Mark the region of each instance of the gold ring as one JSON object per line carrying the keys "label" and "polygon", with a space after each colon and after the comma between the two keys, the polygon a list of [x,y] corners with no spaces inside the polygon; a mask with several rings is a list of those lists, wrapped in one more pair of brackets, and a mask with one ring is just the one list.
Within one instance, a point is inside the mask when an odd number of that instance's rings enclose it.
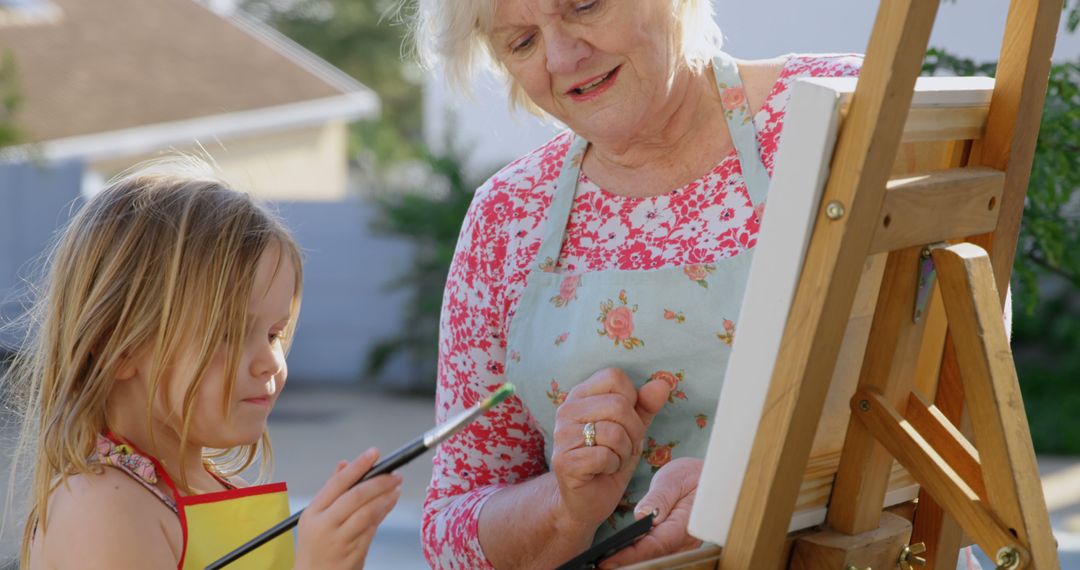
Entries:
{"label": "gold ring", "polygon": [[596,430],[594,422],[588,422],[584,424],[583,430],[584,442],[585,447],[592,447],[596,445]]}

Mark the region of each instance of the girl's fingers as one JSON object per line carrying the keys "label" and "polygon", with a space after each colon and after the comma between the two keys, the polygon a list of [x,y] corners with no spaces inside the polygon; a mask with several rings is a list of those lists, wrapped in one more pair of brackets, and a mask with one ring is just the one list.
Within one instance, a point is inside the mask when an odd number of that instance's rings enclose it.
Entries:
{"label": "girl's fingers", "polygon": [[320,491],[316,494],[308,508],[317,512],[325,510],[337,500],[341,495],[347,491],[368,471],[378,458],[378,449],[370,448],[344,467],[337,469]]}
{"label": "girl's fingers", "polygon": [[363,535],[369,533],[373,535],[375,530],[392,510],[400,498],[402,488],[396,487],[389,492],[379,496],[368,502],[351,514],[342,524],[342,528],[359,538]]}
{"label": "girl's fingers", "polygon": [[338,524],[342,523],[354,513],[380,497],[391,493],[400,487],[402,479],[400,475],[394,474],[385,474],[364,482],[352,488],[340,496],[331,506],[326,509],[326,513],[330,520]]}

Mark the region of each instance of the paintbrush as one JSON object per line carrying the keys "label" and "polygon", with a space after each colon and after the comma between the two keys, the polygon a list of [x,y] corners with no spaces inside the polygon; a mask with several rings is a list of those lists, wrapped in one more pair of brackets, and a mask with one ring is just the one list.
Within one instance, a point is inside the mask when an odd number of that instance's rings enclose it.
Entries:
{"label": "paintbrush", "polygon": [[[502,402],[514,392],[513,384],[505,383],[490,396],[475,406],[461,413],[453,419],[431,429],[411,442],[400,448],[372,467],[354,486],[377,476],[391,472],[403,466],[428,450],[434,447],[480,417],[484,412]],[[207,570],[214,570],[222,568],[295,526],[305,509],[301,509],[292,515],[248,542],[207,566]]]}

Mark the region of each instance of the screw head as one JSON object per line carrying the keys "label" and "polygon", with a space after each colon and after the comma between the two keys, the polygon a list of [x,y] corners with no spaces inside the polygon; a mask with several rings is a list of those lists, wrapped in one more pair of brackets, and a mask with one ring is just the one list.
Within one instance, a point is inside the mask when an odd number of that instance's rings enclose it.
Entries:
{"label": "screw head", "polygon": [[868,400],[860,400],[858,403],[858,407],[860,411],[867,412],[870,410],[870,404]]}
{"label": "screw head", "polygon": [[995,561],[998,569],[1010,570],[1019,568],[1021,560],[1020,552],[1015,547],[1009,546],[1005,546],[998,550],[995,557]]}
{"label": "screw head", "polygon": [[834,200],[828,203],[826,207],[826,216],[832,220],[837,220],[844,216],[845,212],[845,209],[842,203]]}

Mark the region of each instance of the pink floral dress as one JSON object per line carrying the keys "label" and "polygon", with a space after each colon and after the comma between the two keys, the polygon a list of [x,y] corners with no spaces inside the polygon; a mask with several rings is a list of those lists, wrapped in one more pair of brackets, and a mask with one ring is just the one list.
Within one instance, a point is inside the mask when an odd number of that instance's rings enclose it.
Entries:
{"label": "pink floral dress", "polygon": [[[477,521],[485,500],[502,488],[547,472],[548,439],[554,414],[570,387],[605,365],[627,368],[637,383],[659,377],[675,386],[664,416],[675,431],[650,431],[643,460],[623,506],[629,508],[654,470],[679,454],[701,456],[723,371],[722,361],[738,330],[737,309],[742,290],[726,278],[755,245],[763,197],[748,188],[748,181],[770,173],[779,140],[790,84],[799,77],[855,76],[862,61],[857,55],[790,56],[762,108],[752,116],[745,112],[745,97],[734,81],[720,87],[730,126],[737,122],[757,132],[751,138],[758,150],[732,152],[701,178],[663,195],[634,199],[607,193],[578,172],[573,157],[585,147],[569,132],[503,169],[478,190],[465,222],[448,280],[441,323],[437,421],[482,400],[511,375],[523,393],[439,447],[425,506],[422,537],[426,557],[433,567],[490,568],[477,539]],[[661,270],[672,287],[658,293],[650,287],[639,288],[637,279]],[[568,198],[558,190],[560,173],[567,173],[576,190]],[[657,356],[678,341],[696,350]],[[709,353],[708,362],[690,363],[697,353]],[[567,364],[583,356],[588,362]]]}

